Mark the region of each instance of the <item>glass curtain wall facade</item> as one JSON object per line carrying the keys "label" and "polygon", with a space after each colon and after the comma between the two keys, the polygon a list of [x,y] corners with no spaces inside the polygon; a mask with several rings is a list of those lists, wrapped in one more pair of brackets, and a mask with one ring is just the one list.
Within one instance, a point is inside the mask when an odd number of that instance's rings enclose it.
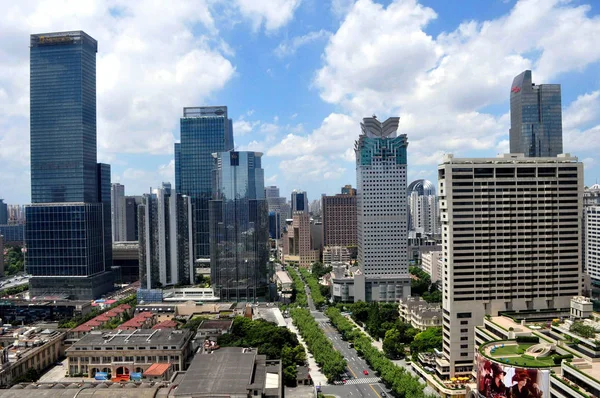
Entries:
{"label": "glass curtain wall facade", "polygon": [[529,69],[514,78],[510,95],[511,126],[510,131],[510,153],[523,153],[527,157],[554,157],[563,152],[562,127],[561,84],[549,84],[535,85],[532,81],[532,75]]}
{"label": "glass curtain wall facade", "polygon": [[97,161],[96,146],[96,62],[97,42],[83,31],[72,32],[39,34],[30,35],[30,116],[31,146],[31,177],[32,203],[81,202],[97,202],[96,165]]}
{"label": "glass curtain wall facade", "polygon": [[31,169],[32,205],[26,208],[27,219],[25,236],[28,249],[26,259],[27,270],[32,276],[30,283],[31,295],[62,295],[77,299],[94,299],[112,289],[112,273],[107,271],[112,265],[112,249],[110,165],[96,163],[96,62],[97,42],[82,31],[33,34],[30,41],[31,126]]}
{"label": "glass curtain wall facade", "polygon": [[212,153],[233,150],[233,140],[232,121],[228,119],[226,106],[216,106],[214,107],[198,107],[184,108],[184,115],[180,122],[180,143],[175,143],[175,184],[176,192],[190,197],[192,201],[194,226],[194,248],[195,258],[210,258],[209,227],[209,203],[212,193],[212,174],[213,160]]}
{"label": "glass curtain wall facade", "polygon": [[231,152],[221,152],[214,155],[214,190],[213,198],[210,202],[210,239],[212,252],[211,261],[211,276],[215,289],[215,293],[223,301],[236,301],[243,300],[255,301],[267,294],[269,273],[268,260],[269,249],[268,244],[269,232],[268,205],[264,195],[264,171],[261,165],[261,152]]}

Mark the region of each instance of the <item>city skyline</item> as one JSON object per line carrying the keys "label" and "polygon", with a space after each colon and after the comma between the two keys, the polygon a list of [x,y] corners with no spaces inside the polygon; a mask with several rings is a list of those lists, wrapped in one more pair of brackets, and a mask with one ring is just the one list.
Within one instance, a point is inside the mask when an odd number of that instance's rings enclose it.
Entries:
{"label": "city skyline", "polygon": [[[381,118],[400,115],[400,131],[411,136],[408,181],[423,178],[435,181],[435,168],[444,153],[486,157],[508,152],[509,96],[513,77],[530,68],[536,82],[562,84],[564,150],[581,158],[586,166],[585,183],[591,186],[600,174],[595,156],[598,146],[593,136],[600,122],[600,87],[595,70],[600,57],[592,38],[600,23],[595,17],[600,9],[590,2],[568,3],[548,2],[539,8],[534,1],[494,2],[490,6],[472,2],[458,10],[438,0],[377,3],[365,0],[344,9],[340,0],[332,4],[294,0],[282,0],[276,10],[250,9],[237,2],[223,14],[211,4],[201,14],[189,12],[193,4],[182,3],[160,30],[146,23],[148,17],[163,22],[162,6],[141,8],[125,3],[111,8],[103,4],[87,10],[76,6],[37,19],[47,9],[42,1],[27,9],[15,5],[15,19],[1,20],[3,41],[0,45],[0,68],[7,72],[0,75],[0,126],[0,161],[7,166],[0,179],[1,195],[9,204],[30,203],[28,144],[29,108],[28,34],[33,32],[83,29],[101,42],[98,54],[98,161],[112,164],[113,182],[123,183],[134,196],[163,181],[174,182],[173,142],[178,141],[180,110],[186,106],[227,105],[233,122],[237,149],[264,151],[265,185],[278,185],[284,198],[295,188],[306,190],[310,199],[335,194],[338,187],[355,181],[352,147],[356,126],[362,117],[375,113]],[[354,38],[357,24],[365,23],[370,34]],[[372,53],[373,64],[353,63]],[[528,20],[526,31],[514,26],[518,20]],[[419,38],[410,46],[402,40],[403,36]],[[549,28],[566,33],[553,36]],[[352,60],[347,65],[339,64],[338,59]],[[399,34],[389,36],[390,26]],[[578,46],[563,46],[564,41]],[[406,67],[395,68],[399,61]]]}

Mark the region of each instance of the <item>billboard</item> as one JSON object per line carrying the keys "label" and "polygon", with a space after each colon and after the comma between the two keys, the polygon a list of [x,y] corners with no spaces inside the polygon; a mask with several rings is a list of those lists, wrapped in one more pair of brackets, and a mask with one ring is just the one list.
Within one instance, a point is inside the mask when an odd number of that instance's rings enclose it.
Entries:
{"label": "billboard", "polygon": [[477,382],[478,394],[480,398],[549,398],[549,383],[550,369],[521,368],[489,360],[478,352],[476,355],[477,371]]}

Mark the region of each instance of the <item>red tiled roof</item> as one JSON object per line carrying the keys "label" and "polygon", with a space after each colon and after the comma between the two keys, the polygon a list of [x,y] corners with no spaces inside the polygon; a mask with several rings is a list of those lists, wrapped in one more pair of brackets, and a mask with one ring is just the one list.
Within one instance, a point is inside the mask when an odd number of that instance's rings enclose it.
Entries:
{"label": "red tiled roof", "polygon": [[87,332],[91,331],[91,327],[89,325],[83,324],[82,324],[73,329],[73,331],[78,332]]}
{"label": "red tiled roof", "polygon": [[178,324],[174,321],[172,320],[166,320],[152,327],[152,329],[163,329],[176,328]]}
{"label": "red tiled roof", "polygon": [[143,374],[144,377],[153,376],[161,376],[166,372],[168,371],[172,364],[168,363],[153,363]]}

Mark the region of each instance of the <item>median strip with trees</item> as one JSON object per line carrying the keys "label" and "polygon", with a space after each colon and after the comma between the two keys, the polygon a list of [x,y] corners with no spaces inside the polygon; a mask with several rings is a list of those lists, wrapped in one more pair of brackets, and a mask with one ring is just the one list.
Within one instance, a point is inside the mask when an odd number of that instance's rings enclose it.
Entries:
{"label": "median strip with trees", "polygon": [[308,309],[302,308],[295,308],[290,310],[290,314],[296,327],[297,327],[309,350],[313,355],[316,363],[320,366],[323,373],[329,382],[331,382],[339,378],[341,374],[346,370],[347,363],[342,354],[335,350],[331,342],[326,336],[315,320]]}
{"label": "median strip with trees", "polygon": [[306,269],[301,268],[299,271],[302,277],[307,284],[311,292],[311,296],[313,300],[313,302],[317,309],[319,309],[325,304],[325,299],[321,293],[320,286],[318,280],[311,272]]}
{"label": "median strip with trees", "polygon": [[338,330],[342,334],[343,338],[354,343],[354,347],[357,351],[359,355],[363,356],[369,365],[377,372],[384,383],[398,396],[409,398],[424,398],[435,397],[432,395],[426,395],[423,391],[424,386],[417,377],[413,376],[403,368],[396,365],[381,352],[377,348],[372,345],[371,339],[352,324],[349,320],[345,318],[337,308],[331,307],[324,312],[330,318],[332,323]]}

